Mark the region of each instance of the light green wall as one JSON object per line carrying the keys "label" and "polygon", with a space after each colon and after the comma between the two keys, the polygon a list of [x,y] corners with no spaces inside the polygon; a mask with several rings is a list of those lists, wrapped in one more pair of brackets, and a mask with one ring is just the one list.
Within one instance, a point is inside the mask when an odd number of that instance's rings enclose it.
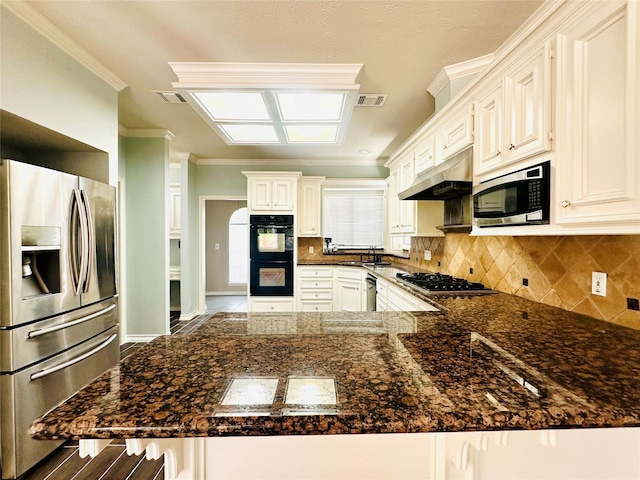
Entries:
{"label": "light green wall", "polygon": [[169,244],[167,208],[168,204],[168,141],[163,138],[125,138],[123,142],[124,148],[126,183],[126,232],[127,256],[126,261],[127,283],[127,335],[160,335],[169,333]]}
{"label": "light green wall", "polygon": [[196,192],[196,165],[187,159],[182,159],[181,164],[181,271],[180,293],[181,315],[191,318],[197,314],[198,306],[198,269],[198,247],[199,243],[198,230],[198,196]]}
{"label": "light green wall", "polygon": [[328,178],[386,178],[389,174],[388,169],[382,166],[359,166],[355,167],[339,166],[299,166],[291,167],[279,165],[256,164],[252,165],[196,165],[197,177],[196,187],[198,195],[247,195],[247,180],[241,171],[300,171],[305,176],[324,176]]}
{"label": "light green wall", "polygon": [[118,126],[117,91],[29,26],[0,4],[0,108],[6,111],[96,148],[109,154],[108,178],[111,185],[116,185],[118,173]]}

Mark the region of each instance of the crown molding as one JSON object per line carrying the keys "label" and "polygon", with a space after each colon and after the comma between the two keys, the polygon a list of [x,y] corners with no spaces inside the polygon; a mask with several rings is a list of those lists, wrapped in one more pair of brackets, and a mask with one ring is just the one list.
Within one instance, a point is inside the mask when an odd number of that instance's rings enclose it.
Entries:
{"label": "crown molding", "polygon": [[170,141],[174,139],[175,135],[171,131],[164,129],[146,129],[128,128],[119,124],[118,127],[118,133],[122,136],[134,138],[164,138]]}
{"label": "crown molding", "polygon": [[427,88],[427,90],[433,97],[437,96],[444,87],[452,80],[470,75],[477,75],[489,65],[495,59],[495,54],[491,53],[486,55],[462,62],[444,67]]}
{"label": "crown molding", "polygon": [[171,83],[174,88],[205,88],[209,87],[224,88],[231,86],[236,89],[246,87],[256,88],[305,86],[311,88],[356,89],[360,86],[355,83],[364,64],[303,64],[281,63],[234,63],[212,62],[168,62],[178,78],[178,82]]}
{"label": "crown molding", "polygon": [[128,86],[127,84],[85,50],[78,45],[48,20],[25,2],[3,2],[2,5],[63,51],[72,57],[89,70],[108,84],[117,91],[121,91]]}
{"label": "crown molding", "polygon": [[285,166],[289,167],[310,166],[330,166],[335,167],[354,166],[358,167],[371,166],[383,166],[385,161],[380,159],[360,159],[356,160],[332,159],[215,159],[199,158],[195,163],[199,165],[224,166],[245,166],[249,165],[256,166]]}

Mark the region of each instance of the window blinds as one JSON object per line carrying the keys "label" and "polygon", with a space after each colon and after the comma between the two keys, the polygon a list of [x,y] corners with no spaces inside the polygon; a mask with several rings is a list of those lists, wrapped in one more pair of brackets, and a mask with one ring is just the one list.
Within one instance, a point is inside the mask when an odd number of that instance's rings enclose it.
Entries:
{"label": "window blinds", "polygon": [[343,248],[368,248],[372,246],[379,248],[383,248],[384,204],[383,190],[373,189],[354,189],[344,188],[340,189],[324,188],[323,193],[323,236],[332,238],[332,243]]}

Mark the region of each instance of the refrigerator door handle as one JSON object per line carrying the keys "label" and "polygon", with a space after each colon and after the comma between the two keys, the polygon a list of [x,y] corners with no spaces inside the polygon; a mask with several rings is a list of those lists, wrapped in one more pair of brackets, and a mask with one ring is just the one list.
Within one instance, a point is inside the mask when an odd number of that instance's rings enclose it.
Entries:
{"label": "refrigerator door handle", "polygon": [[84,282],[83,293],[88,293],[90,287],[91,277],[91,270],[94,260],[93,258],[96,246],[95,243],[95,234],[90,202],[86,190],[82,189],[81,192],[85,221],[87,226],[86,233],[85,254],[86,260],[85,269],[83,270],[85,277]]}
{"label": "refrigerator door handle", "polygon": [[86,240],[86,219],[82,212],[82,201],[79,189],[74,189],[71,203],[70,234],[70,255],[73,286],[75,295],[80,295],[83,278],[83,274],[86,269],[84,265],[85,260]]}
{"label": "refrigerator door handle", "polygon": [[108,346],[113,340],[117,338],[118,334],[112,334],[112,335],[96,347],[85,353],[53,367],[47,368],[34,373],[30,375],[30,380],[33,381],[69,367],[86,359]]}
{"label": "refrigerator door handle", "polygon": [[45,328],[38,329],[31,331],[27,333],[27,338],[32,339],[43,335],[61,330],[84,322],[88,321],[92,319],[103,315],[116,308],[116,305],[111,305],[97,312],[93,313],[72,321],[57,325]]}

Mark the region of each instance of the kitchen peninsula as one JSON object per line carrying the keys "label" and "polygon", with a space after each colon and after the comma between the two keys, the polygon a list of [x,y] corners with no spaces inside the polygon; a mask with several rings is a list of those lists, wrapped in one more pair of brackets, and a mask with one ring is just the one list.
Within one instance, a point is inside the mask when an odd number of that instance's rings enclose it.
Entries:
{"label": "kitchen peninsula", "polygon": [[[471,470],[479,478],[489,478],[505,466],[495,465],[495,455],[513,456],[519,449],[533,459],[541,447],[544,460],[532,462],[527,469],[552,467],[560,454],[564,478],[578,478],[586,471],[595,479],[607,463],[607,444],[622,456],[619,477],[606,470],[607,478],[637,478],[640,435],[640,427],[640,332],[505,294],[470,297],[436,297],[430,300],[441,311],[435,312],[225,313],[205,318],[194,333],[157,338],[33,424],[30,433],[40,439],[80,438],[86,454],[95,453],[113,438],[126,438],[130,454],[145,450],[150,458],[164,453],[169,478],[251,478],[259,473],[265,478],[461,478]],[[519,477],[512,468],[505,478]],[[438,435],[431,432],[463,432]]]}

